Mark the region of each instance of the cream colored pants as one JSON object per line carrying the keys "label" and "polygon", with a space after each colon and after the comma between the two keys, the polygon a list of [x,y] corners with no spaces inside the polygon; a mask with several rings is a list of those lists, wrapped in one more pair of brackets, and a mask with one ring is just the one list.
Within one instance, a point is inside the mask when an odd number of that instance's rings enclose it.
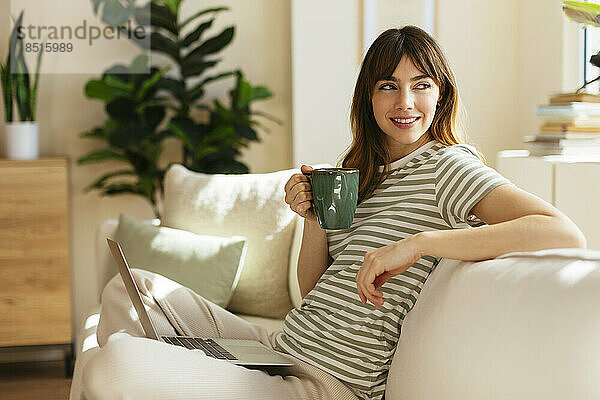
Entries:
{"label": "cream colored pants", "polygon": [[[268,370],[250,369],[209,357],[197,350],[193,351],[145,338],[141,325],[120,276],[116,275],[108,284],[103,292],[101,314],[97,332],[100,349],[86,365],[83,372],[83,397],[90,400],[103,399],[196,399],[357,399],[348,387],[329,374],[289,355],[281,353],[294,361],[294,366]],[[164,277],[147,271],[133,269],[134,276],[149,314],[159,334],[175,334],[173,326],[185,335],[257,340],[275,351],[274,334],[269,334],[265,328],[248,322],[203,298],[191,290]]]}

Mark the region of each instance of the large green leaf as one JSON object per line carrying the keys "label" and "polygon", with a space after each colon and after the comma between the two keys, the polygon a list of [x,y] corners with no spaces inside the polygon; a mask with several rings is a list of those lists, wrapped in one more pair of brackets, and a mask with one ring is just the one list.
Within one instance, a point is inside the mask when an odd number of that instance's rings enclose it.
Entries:
{"label": "large green leaf", "polygon": [[95,80],[89,80],[85,87],[85,93],[86,97],[91,98],[97,99],[105,101],[111,101],[118,97],[126,96],[130,95],[128,91],[120,88],[116,88],[107,84],[105,81]]}
{"label": "large green leaf", "polygon": [[231,72],[222,73],[218,75],[206,78],[190,89],[187,94],[187,97],[190,103],[194,102],[198,99],[203,96],[204,92],[203,87],[207,84],[211,82],[225,78],[236,74],[236,71],[229,71]]}
{"label": "large green leaf", "polygon": [[154,72],[150,77],[143,82],[136,97],[137,101],[141,101],[145,99],[151,88],[156,85],[163,75],[170,68],[165,68],[165,69]]}
{"label": "large green leaf", "polygon": [[168,8],[173,15],[177,16],[178,14],[180,4],[182,0],[161,0]]}
{"label": "large green leaf", "polygon": [[138,188],[136,184],[126,183],[116,183],[114,184],[105,185],[103,189],[104,189],[103,194],[108,196],[112,195],[125,194],[129,193],[143,196],[147,198],[146,193]]}
{"label": "large green leaf", "polygon": [[205,41],[196,48],[189,53],[186,58],[194,58],[199,56],[203,58],[206,56],[220,51],[228,45],[230,44],[234,36],[235,31],[234,27],[229,27],[222,31],[220,34]]}
{"label": "large green leaf", "polygon": [[171,78],[161,77],[155,86],[158,89],[162,89],[167,91],[173,94],[173,96],[179,99],[183,97],[185,93],[185,82]]}
{"label": "large green leaf", "polygon": [[142,142],[152,136],[153,132],[148,129],[138,122],[134,121],[131,121],[120,126],[110,135],[109,140],[110,146],[126,150],[137,150]]}
{"label": "large green leaf", "polygon": [[124,82],[129,82],[130,80],[129,67],[124,65],[118,64],[112,66],[105,71],[102,76],[103,79],[110,75],[114,76]]}
{"label": "large green leaf", "polygon": [[168,7],[163,5],[152,2],[151,5],[151,25],[155,27],[164,29],[169,32],[176,36],[178,35],[177,19],[175,15],[170,11]]}
{"label": "large green leaf", "polygon": [[200,11],[196,13],[189,17],[181,23],[180,27],[183,28],[190,23],[199,17],[206,14],[211,13],[216,13],[222,11],[229,10],[229,8],[225,7],[216,7],[218,8],[213,8]]}
{"label": "large green leaf", "polygon": [[210,20],[201,24],[193,31],[184,38],[182,42],[183,47],[187,48],[189,46],[198,40],[202,36],[203,32],[210,28],[211,27],[213,22],[214,22],[214,18]]}
{"label": "large green leaf", "polygon": [[150,131],[154,131],[160,124],[163,120],[166,114],[165,108],[162,106],[152,106],[154,107],[149,107],[145,109],[143,114],[145,123],[147,127]]}
{"label": "large green leaf", "polygon": [[200,75],[209,68],[213,67],[221,61],[221,59],[215,60],[204,61],[199,57],[194,57],[190,58],[186,57],[182,64],[182,74],[184,78],[188,78]]}
{"label": "large green leaf", "polygon": [[171,57],[174,61],[179,62],[179,48],[177,43],[163,35],[157,32],[153,32],[151,35],[151,50],[159,51],[166,54]]}
{"label": "large green leaf", "polygon": [[23,16],[24,12],[22,11],[17,19],[13,28],[9,42],[9,53],[8,53],[10,70],[13,75],[18,69],[18,63],[17,46],[19,42],[22,44],[23,40],[18,38],[18,27],[22,27]]}
{"label": "large green leaf", "polygon": [[20,121],[25,121],[32,120],[32,116],[30,92],[30,78],[24,55],[24,43],[22,38],[15,34],[18,28],[22,26],[23,12],[21,12],[13,30],[11,37],[11,48],[11,72],[13,75],[13,84],[16,103]]}
{"label": "large green leaf", "polygon": [[37,90],[39,82],[39,78],[40,74],[39,72],[41,64],[41,60],[43,52],[39,51],[37,58],[36,67],[34,74],[34,81],[33,85],[30,90],[30,103],[31,117],[32,121],[36,120],[35,116],[36,110],[37,94]]}
{"label": "large green leaf", "polygon": [[123,97],[119,97],[107,103],[105,107],[107,114],[112,118],[119,121],[129,121],[137,119],[136,111],[136,107],[134,103],[131,99]]}
{"label": "large green leaf", "polygon": [[17,73],[13,75],[13,79],[15,91],[15,97],[17,108],[19,115],[20,121],[24,121],[31,120],[31,112],[29,108],[30,104],[29,97],[29,82],[28,75],[25,71],[26,67],[22,61],[17,64]]}
{"label": "large green leaf", "polygon": [[272,97],[272,93],[267,87],[263,86],[257,86],[252,88],[252,96],[251,101],[266,99]]}
{"label": "large green leaf", "polygon": [[9,66],[4,64],[0,66],[0,71],[1,81],[5,111],[5,118],[8,123],[13,121],[12,107],[13,99],[12,91],[13,93],[12,77],[10,73]]}
{"label": "large green leaf", "polygon": [[231,92],[233,108],[237,109],[241,109],[247,106],[252,99],[253,90],[251,84],[240,76],[239,76],[237,81],[237,85],[236,90]]}
{"label": "large green leaf", "polygon": [[81,165],[95,162],[111,160],[116,160],[121,161],[128,162],[128,159],[121,154],[113,150],[109,149],[102,149],[100,150],[93,151],[82,157],[77,160],[78,165]]}
{"label": "large green leaf", "polygon": [[109,87],[116,90],[120,93],[126,93],[128,96],[133,89],[133,85],[131,82],[122,80],[119,76],[115,75],[105,75],[102,81]]}
{"label": "large green leaf", "polygon": [[135,171],[131,170],[121,170],[113,172],[104,175],[88,186],[83,190],[87,192],[95,189],[99,189],[103,188],[107,180],[117,176],[130,175],[136,175]]}
{"label": "large green leaf", "polygon": [[88,138],[101,139],[105,139],[105,137],[103,129],[99,128],[98,128],[93,129],[93,130],[81,133],[79,136],[83,138]]}
{"label": "large green leaf", "polygon": [[169,130],[177,137],[181,140],[185,147],[192,151],[195,149],[194,140],[197,135],[193,131],[193,122],[189,119],[177,118],[173,118],[167,125]]}
{"label": "large green leaf", "polygon": [[250,141],[255,141],[260,142],[260,140],[257,135],[256,131],[249,126],[247,125],[241,125],[235,124],[234,127],[235,132],[241,137],[242,137]]}

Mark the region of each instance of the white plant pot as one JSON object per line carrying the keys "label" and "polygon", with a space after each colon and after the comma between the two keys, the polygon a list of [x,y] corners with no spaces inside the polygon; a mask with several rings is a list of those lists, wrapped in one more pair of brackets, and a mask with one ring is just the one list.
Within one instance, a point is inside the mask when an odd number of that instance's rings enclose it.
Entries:
{"label": "white plant pot", "polygon": [[38,138],[39,134],[39,126],[37,122],[15,122],[5,124],[5,135],[6,157],[10,159],[34,159],[38,158],[39,152]]}

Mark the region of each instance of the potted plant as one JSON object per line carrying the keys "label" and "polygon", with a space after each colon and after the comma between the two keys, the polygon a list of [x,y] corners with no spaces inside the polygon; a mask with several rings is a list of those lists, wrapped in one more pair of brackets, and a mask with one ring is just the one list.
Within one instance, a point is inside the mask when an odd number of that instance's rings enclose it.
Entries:
{"label": "potted plant", "polygon": [[[86,87],[86,96],[105,101],[109,120],[101,127],[81,135],[107,141],[109,147],[89,154],[79,159],[79,164],[101,161],[124,161],[132,165],[141,160],[145,172],[139,167],[116,171],[101,177],[87,189],[100,189],[103,195],[130,193],[144,196],[152,205],[156,217],[160,218],[160,204],[165,168],[158,168],[158,157],[162,151],[161,140],[170,137],[180,140],[183,149],[181,160],[174,160],[195,171],[209,173],[248,173],[248,167],[239,160],[241,149],[253,141],[260,141],[255,128],[262,127],[253,117],[258,116],[280,123],[277,119],[267,114],[251,111],[251,102],[272,97],[271,92],[265,86],[254,86],[245,79],[241,71],[237,70],[206,76],[207,72],[219,63],[218,53],[233,40],[235,28],[230,26],[214,37],[204,38],[215,18],[199,21],[203,17],[226,10],[221,7],[200,11],[185,20],[180,19],[180,1],[164,1],[154,0],[145,6],[132,9],[123,8],[126,17],[133,14],[136,23],[151,30],[150,50],[165,54],[170,62],[167,68],[150,67],[155,73],[138,76],[120,74],[113,68],[105,73],[101,81],[89,81]],[[233,89],[229,91],[230,104],[223,104],[216,99],[207,105],[203,100],[206,84],[229,77],[235,78]],[[156,123],[146,130],[131,124],[121,124],[119,130],[113,130],[113,121],[118,113],[122,121],[137,120],[135,116],[145,103],[162,109],[154,114]],[[132,78],[138,85],[151,87],[142,95],[142,104],[130,101],[141,98],[124,87]],[[146,148],[147,143],[154,143],[149,153],[152,157],[143,157],[132,150]],[[102,13],[105,22],[110,25],[116,18],[113,13]],[[95,0],[95,12],[99,13],[102,2],[107,7],[109,0]],[[117,144],[124,141],[128,143],[128,152]],[[124,175],[130,175],[128,182],[123,181]],[[136,42],[143,47],[146,43]],[[157,75],[156,71],[166,72]]]}
{"label": "potted plant", "polygon": [[[571,20],[583,24],[583,27],[589,26],[600,27],[600,5],[596,4],[576,1],[564,1],[562,7],[564,15]],[[589,62],[596,67],[600,67],[600,51],[599,53],[591,56]],[[599,80],[600,80],[600,75],[597,77],[584,83],[581,87],[577,89],[576,93],[581,93],[590,84]]]}
{"label": "potted plant", "polygon": [[24,41],[18,37],[17,30],[22,24],[23,18],[23,12],[21,12],[12,31],[9,41],[9,50],[6,63],[0,65],[0,79],[2,88],[6,122],[5,129],[6,157],[14,159],[34,159],[38,157],[39,151],[38,142],[39,126],[35,119],[37,89],[39,78],[39,70],[42,52],[38,53],[35,74],[30,74],[24,58]]}

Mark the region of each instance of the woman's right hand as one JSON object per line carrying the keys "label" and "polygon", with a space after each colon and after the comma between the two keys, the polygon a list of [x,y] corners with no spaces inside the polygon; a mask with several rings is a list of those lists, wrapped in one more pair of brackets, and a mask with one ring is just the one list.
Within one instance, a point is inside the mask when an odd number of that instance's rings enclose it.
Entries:
{"label": "woman's right hand", "polygon": [[[290,205],[291,210],[306,219],[317,223],[317,218],[315,213],[311,206],[311,200],[313,199],[312,188],[308,177],[302,174],[293,174],[285,185],[285,202]],[[313,170],[311,166],[302,165],[300,170],[304,173],[309,173]]]}

